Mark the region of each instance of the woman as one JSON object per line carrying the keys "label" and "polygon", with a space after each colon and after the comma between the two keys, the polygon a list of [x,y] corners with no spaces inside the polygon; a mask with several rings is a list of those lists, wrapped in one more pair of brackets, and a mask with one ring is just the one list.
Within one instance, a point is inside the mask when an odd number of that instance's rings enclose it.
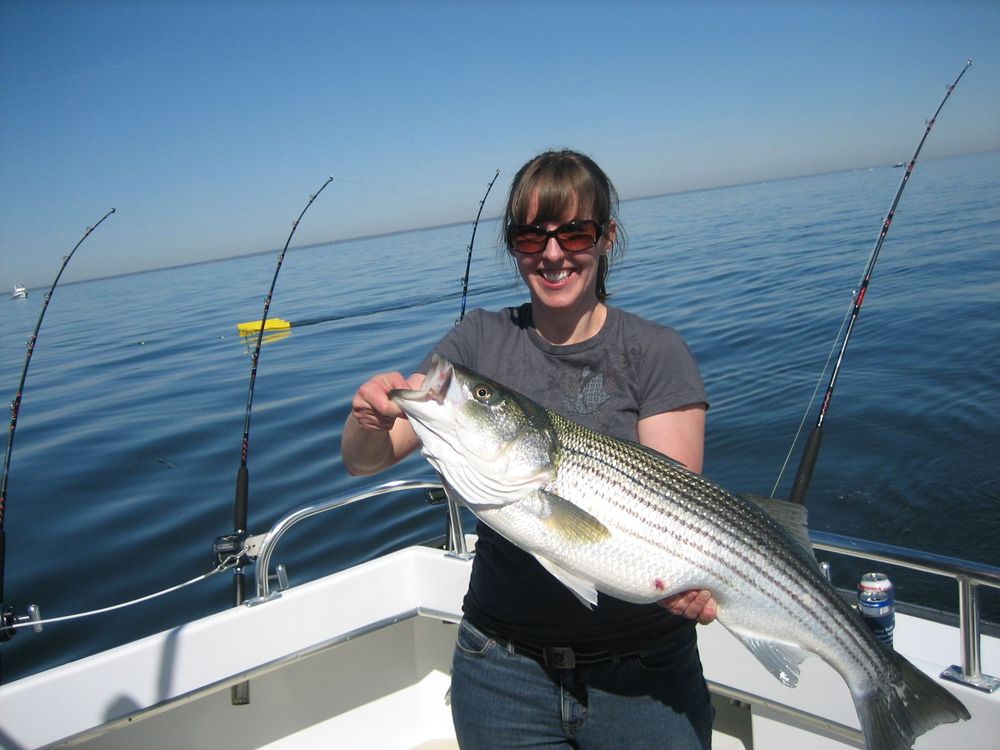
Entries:
{"label": "woman", "polygon": [[[533,559],[480,522],[476,555],[456,647],[452,678],[452,709],[460,747],[709,748],[713,713],[697,652],[694,624],[714,620],[715,604],[707,591],[686,592],[654,605],[635,605],[602,595],[596,608],[588,610]],[[606,277],[624,236],[617,219],[617,194],[609,179],[591,159],[574,151],[545,152],[528,162],[513,179],[504,219],[504,239],[530,294],[530,303],[497,312],[475,311],[440,341],[433,351],[524,394],[561,415],[618,438],[635,440],[670,456],[694,471],[701,471],[707,398],[692,355],[676,332],[607,305]],[[409,379],[397,372],[376,375],[357,390],[343,434],[342,452],[345,465],[352,474],[372,474],[397,462],[420,445],[413,429],[387,395],[392,388],[418,388],[430,363],[430,354]]]}

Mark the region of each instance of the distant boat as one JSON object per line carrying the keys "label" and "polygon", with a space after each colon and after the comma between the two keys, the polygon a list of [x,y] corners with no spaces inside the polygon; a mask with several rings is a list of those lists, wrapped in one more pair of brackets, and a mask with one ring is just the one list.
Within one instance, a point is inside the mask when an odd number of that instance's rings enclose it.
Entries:
{"label": "distant boat", "polygon": [[26,299],[28,295],[28,289],[24,286],[19,284],[15,284],[13,291],[11,293],[11,299]]}
{"label": "distant boat", "polygon": [[905,163],[903,162],[898,162],[893,165],[894,168],[897,168],[905,166]]}

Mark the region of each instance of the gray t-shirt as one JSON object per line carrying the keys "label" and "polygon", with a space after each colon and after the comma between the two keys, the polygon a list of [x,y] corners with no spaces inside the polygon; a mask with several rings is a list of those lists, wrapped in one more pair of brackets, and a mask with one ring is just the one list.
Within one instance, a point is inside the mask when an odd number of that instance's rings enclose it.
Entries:
{"label": "gray t-shirt", "polygon": [[[543,340],[532,324],[530,304],[494,312],[474,310],[436,345],[434,352],[509,387],[568,419],[621,439],[637,440],[637,422],[642,418],[709,400],[693,356],[678,332],[610,306],[606,320],[598,334],[579,344],[556,346]],[[576,645],[595,648],[632,648],[690,623],[682,618],[676,618],[657,605],[633,605],[601,594],[598,607],[588,611],[531,557],[480,523],[476,557],[464,614],[479,628],[505,637],[548,645]],[[417,370],[426,373],[431,363],[429,353]]]}

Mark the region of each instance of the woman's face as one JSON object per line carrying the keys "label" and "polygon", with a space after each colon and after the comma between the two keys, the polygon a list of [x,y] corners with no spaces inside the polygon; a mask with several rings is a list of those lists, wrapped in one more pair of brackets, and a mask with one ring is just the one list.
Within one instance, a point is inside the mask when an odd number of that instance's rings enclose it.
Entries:
{"label": "woman's face", "polygon": [[[581,308],[588,308],[597,300],[598,264],[601,256],[609,251],[613,242],[615,230],[614,222],[610,222],[594,247],[579,251],[565,251],[554,237],[548,238],[542,250],[531,254],[513,251],[519,271],[530,291],[533,302],[554,311],[565,311]],[[589,212],[578,213],[574,208],[558,220],[537,222],[543,230],[554,230],[567,223],[576,220],[591,220]],[[535,224],[536,206],[533,200],[526,223]]]}

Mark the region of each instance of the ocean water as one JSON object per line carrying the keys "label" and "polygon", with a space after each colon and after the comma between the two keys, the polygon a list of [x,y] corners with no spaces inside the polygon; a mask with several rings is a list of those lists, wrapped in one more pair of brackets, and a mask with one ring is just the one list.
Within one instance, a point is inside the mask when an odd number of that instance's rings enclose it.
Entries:
{"label": "ocean water", "polygon": [[[232,508],[250,369],[250,349],[235,331],[237,322],[259,319],[277,253],[59,286],[50,304],[28,374],[11,465],[7,510],[6,600],[20,614],[33,602],[49,618],[109,606],[167,588],[212,569],[212,540],[232,530]],[[868,292],[825,426],[824,443],[808,499],[812,527],[1000,566],[1000,173],[1000,152],[920,163],[903,196]],[[698,357],[710,394],[705,473],[733,491],[770,494],[804,414],[812,427],[819,403],[807,406],[839,329],[902,173],[886,167],[629,201],[621,207],[630,247],[610,279],[613,303],[680,330]],[[347,477],[339,459],[340,430],[356,386],[378,370],[410,370],[456,320],[471,223],[289,251],[278,280],[270,316],[306,323],[264,344],[256,384],[250,438],[250,531],[262,532],[290,509],[391,478],[427,476],[430,468],[416,455],[375,480]],[[4,682],[231,606],[231,578],[223,575],[123,611],[21,632],[2,647]],[[376,499],[327,515],[294,531],[275,553],[295,584],[442,532],[443,514],[415,494]],[[470,308],[515,305],[525,298],[512,266],[496,253],[497,224],[481,221],[471,275]],[[0,389],[13,397],[44,290],[35,289],[26,302],[0,302]],[[953,610],[958,600],[950,581],[894,574],[900,599]],[[835,581],[850,586],[860,571],[848,561],[834,561]],[[1000,597],[984,590],[981,603],[987,618],[1000,621]],[[776,494],[787,495],[802,446],[803,435]],[[320,198],[310,211],[335,210],[333,192]],[[99,231],[77,252],[100,253]]]}

